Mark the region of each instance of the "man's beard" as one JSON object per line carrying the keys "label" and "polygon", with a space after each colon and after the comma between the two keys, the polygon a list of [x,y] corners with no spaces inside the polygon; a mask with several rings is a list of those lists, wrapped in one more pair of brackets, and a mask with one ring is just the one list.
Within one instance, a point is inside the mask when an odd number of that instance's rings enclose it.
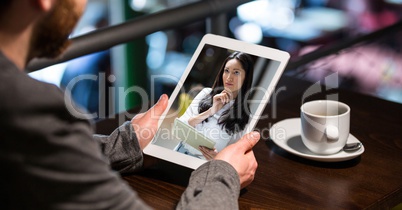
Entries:
{"label": "man's beard", "polygon": [[34,30],[30,48],[29,59],[37,57],[42,57],[53,58],[57,57],[62,54],[65,50],[70,44],[68,38],[70,34],[74,28],[80,17],[82,11],[77,11],[77,9],[74,1],[70,0],[59,0],[52,11],[37,24]]}

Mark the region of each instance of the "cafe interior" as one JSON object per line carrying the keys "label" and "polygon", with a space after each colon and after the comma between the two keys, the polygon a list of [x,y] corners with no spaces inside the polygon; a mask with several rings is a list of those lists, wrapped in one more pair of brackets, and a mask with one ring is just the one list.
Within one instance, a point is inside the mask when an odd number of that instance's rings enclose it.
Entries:
{"label": "cafe interior", "polygon": [[[307,159],[292,153],[278,146],[267,136],[256,145],[255,152],[259,167],[254,182],[240,193],[239,204],[240,209],[402,209],[402,17],[402,0],[256,0],[252,1],[172,0],[89,0],[84,15],[71,36],[75,50],[68,51],[62,58],[51,60],[34,60],[28,66],[30,77],[54,84],[62,89],[71,91],[73,100],[90,113],[95,113],[93,121],[97,132],[107,134],[119,125],[115,116],[129,112],[135,113],[136,107],[143,103],[137,94],[129,93],[122,98],[115,92],[118,88],[141,87],[149,96],[148,106],[153,105],[162,93],[171,94],[177,84],[177,80],[155,79],[154,75],[167,75],[180,78],[203,36],[210,33],[285,51],[292,56],[277,86],[286,86],[288,91],[277,98],[278,112],[256,124],[259,129],[267,128],[284,119],[300,117],[301,94],[313,84],[325,85],[325,78],[336,73],[338,85],[331,93],[339,94],[339,100],[351,106],[351,132],[364,146],[364,152],[354,159],[343,161],[324,161]],[[152,169],[123,177],[144,200],[156,209],[173,209],[184,190],[191,170],[169,163],[161,163]],[[97,80],[83,80],[71,86],[71,81],[81,75],[95,75]],[[312,96],[312,99],[322,99],[328,92]],[[268,104],[266,112],[271,112],[273,107]],[[106,40],[108,33],[116,39]]]}

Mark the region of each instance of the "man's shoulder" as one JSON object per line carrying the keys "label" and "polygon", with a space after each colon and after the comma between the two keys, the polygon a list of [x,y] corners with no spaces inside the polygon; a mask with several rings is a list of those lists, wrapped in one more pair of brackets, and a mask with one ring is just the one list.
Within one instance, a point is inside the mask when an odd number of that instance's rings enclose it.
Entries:
{"label": "man's shoulder", "polygon": [[52,84],[42,82],[32,78],[24,72],[20,71],[17,67],[7,60],[4,57],[0,56],[0,81],[2,81],[0,85],[0,101],[2,101],[2,107],[4,108],[8,107],[19,108],[36,105],[50,103],[54,105],[64,105],[64,97],[62,91],[56,86]]}

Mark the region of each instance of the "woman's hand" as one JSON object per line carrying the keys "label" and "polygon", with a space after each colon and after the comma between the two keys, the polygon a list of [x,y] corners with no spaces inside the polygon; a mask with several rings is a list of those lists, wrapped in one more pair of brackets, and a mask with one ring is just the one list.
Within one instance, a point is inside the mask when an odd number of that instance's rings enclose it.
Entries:
{"label": "woman's hand", "polygon": [[211,109],[211,113],[212,115],[219,111],[222,107],[230,101],[232,97],[232,95],[229,91],[225,90],[224,89],[221,93],[217,94],[213,97],[213,103]]}
{"label": "woman's hand", "polygon": [[206,111],[197,115],[198,116],[191,117],[188,121],[189,125],[190,125],[193,127],[200,123],[209,117],[213,115],[217,112],[227,103],[232,99],[232,95],[230,91],[224,90],[221,93],[217,94],[213,97],[213,103],[211,107]]}
{"label": "woman's hand", "polygon": [[199,148],[201,152],[206,159],[206,160],[210,160],[214,159],[217,154],[217,151],[215,149],[211,149],[207,147],[203,146],[199,146]]}

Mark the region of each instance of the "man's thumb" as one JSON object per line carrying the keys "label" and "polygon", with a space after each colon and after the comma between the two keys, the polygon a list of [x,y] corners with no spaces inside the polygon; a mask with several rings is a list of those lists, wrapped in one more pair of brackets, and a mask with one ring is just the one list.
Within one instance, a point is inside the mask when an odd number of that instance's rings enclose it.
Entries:
{"label": "man's thumb", "polygon": [[253,131],[243,136],[237,143],[240,144],[241,148],[245,148],[244,149],[245,152],[251,150],[259,140],[260,138],[260,133],[256,132],[258,131]]}
{"label": "man's thumb", "polygon": [[152,116],[150,117],[157,117],[159,118],[163,113],[166,109],[168,104],[168,98],[166,94],[163,94],[159,99],[157,103],[149,110],[149,112]]}

